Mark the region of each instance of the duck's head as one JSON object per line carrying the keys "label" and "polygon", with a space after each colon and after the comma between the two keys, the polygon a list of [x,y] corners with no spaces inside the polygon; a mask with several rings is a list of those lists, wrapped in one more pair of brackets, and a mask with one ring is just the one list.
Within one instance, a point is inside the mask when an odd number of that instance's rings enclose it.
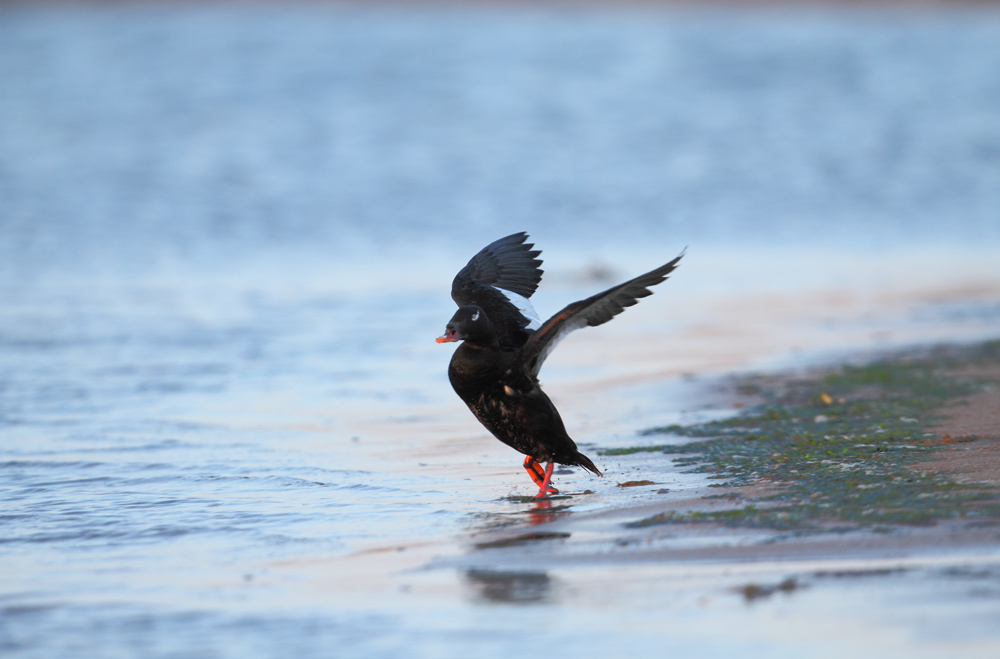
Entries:
{"label": "duck's head", "polygon": [[477,345],[490,346],[496,341],[489,319],[479,306],[470,305],[458,309],[452,318],[447,324],[445,334],[436,339],[437,343],[464,341]]}

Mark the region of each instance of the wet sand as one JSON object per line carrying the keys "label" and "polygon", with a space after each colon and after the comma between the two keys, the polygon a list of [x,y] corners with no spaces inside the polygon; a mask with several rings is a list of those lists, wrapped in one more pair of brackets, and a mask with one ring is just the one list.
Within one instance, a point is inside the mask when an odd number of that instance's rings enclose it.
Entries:
{"label": "wet sand", "polygon": [[[498,562],[525,560],[536,566],[576,564],[661,560],[771,559],[857,557],[880,558],[923,555],[943,551],[983,549],[1000,550],[1000,517],[966,521],[940,520],[928,526],[899,525],[876,532],[821,534],[764,533],[765,543],[733,544],[733,535],[720,525],[672,524],[669,531],[692,542],[696,537],[698,547],[647,548],[663,531],[662,526],[622,531],[621,524],[642,519],[660,510],[709,512],[752,505],[767,507],[776,486],[764,478],[743,487],[707,488],[674,496],[668,489],[659,489],[661,500],[563,516],[545,511],[558,506],[557,502],[540,503],[533,519],[551,533],[572,534],[580,529],[592,535],[590,551],[577,547],[569,557],[557,550],[546,560],[546,552],[533,545],[529,558],[509,548],[521,543],[505,541],[525,537],[525,545],[534,543],[532,532],[525,532],[523,526],[488,532],[474,539],[475,546],[492,550],[501,545],[507,551],[495,552]],[[930,459],[908,466],[916,473],[930,473],[993,491],[1000,486],[1000,365],[994,362],[952,367],[950,371],[983,383],[984,390],[953,398],[939,413],[941,420],[931,428],[933,437],[924,441],[938,448]],[[801,374],[784,374],[742,378],[730,384],[729,397],[716,402],[740,409],[751,406],[761,398],[758,394],[746,395],[749,383],[774,390],[786,390],[793,379],[801,380]],[[899,352],[888,361],[910,361],[913,350]],[[609,544],[630,549],[608,553],[600,546]],[[637,481],[637,486],[655,490],[658,486],[653,481]],[[810,374],[813,379],[824,378],[824,370]],[[658,478],[654,470],[646,471],[648,478]]]}
{"label": "wet sand", "polygon": [[[960,483],[980,484],[1000,488],[1000,390],[980,392],[960,399],[943,411],[946,417],[934,430],[939,436],[952,443],[932,461],[924,464],[919,467],[945,473]],[[995,381],[1000,381],[1000,369],[993,366],[974,370],[975,375]]]}
{"label": "wet sand", "polygon": [[[671,483],[677,471],[666,457],[647,453],[622,457],[610,470],[612,482],[590,491],[585,477],[564,476],[573,486],[567,495],[539,502],[509,494],[511,512],[476,516],[465,534],[442,543],[410,543],[366,549],[340,561],[274,566],[277,573],[305,571],[318,580],[309,588],[317,598],[324,589],[352,583],[360,601],[434,602],[463,596],[481,604],[560,604],[560,609],[585,619],[590,612],[616,607],[616,619],[625,608],[652,627],[635,629],[638,636],[655,632],[679,642],[692,639],[704,652],[714,648],[706,624],[727,626],[729,637],[716,650],[757,647],[776,657],[803,650],[814,656],[840,656],[845,652],[916,656],[994,656],[1000,645],[1000,518],[943,519],[927,524],[882,524],[828,532],[791,528],[777,529],[700,522],[636,526],[636,522],[666,511],[712,513],[749,506],[770,507],[774,485],[763,481],[742,487],[718,488]],[[929,471],[996,491],[1000,478],[997,457],[1000,444],[1000,368],[991,364],[961,371],[994,387],[950,401],[934,431],[934,458],[911,466],[917,472]],[[759,394],[748,395],[745,377],[717,379],[711,406],[718,410],[747,409],[762,400]],[[804,376],[797,372],[756,376],[759,385],[779,389]],[[359,576],[374,574],[392,575],[385,583]],[[892,359],[909,360],[914,350],[897,351]],[[481,474],[486,480],[501,478],[497,469]],[[810,372],[808,377],[821,378],[830,368]],[[739,603],[759,613],[732,608]],[[693,615],[690,628],[679,621]],[[643,479],[628,482],[630,472]]]}

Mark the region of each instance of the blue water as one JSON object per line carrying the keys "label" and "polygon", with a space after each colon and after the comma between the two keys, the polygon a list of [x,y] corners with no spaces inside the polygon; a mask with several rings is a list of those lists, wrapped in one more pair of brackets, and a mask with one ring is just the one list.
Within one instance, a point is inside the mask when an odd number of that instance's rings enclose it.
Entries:
{"label": "blue water", "polygon": [[[468,533],[528,509],[505,496],[529,491],[516,455],[484,436],[451,392],[444,375],[449,352],[432,341],[454,309],[447,295],[453,273],[484,243],[526,229],[545,251],[547,278],[537,299],[542,316],[615,277],[658,265],[689,245],[689,265],[630,317],[652,333],[674,338],[684,305],[745,287],[782,288],[800,280],[825,284],[864,261],[947,250],[954,264],[1000,252],[1000,19],[996,12],[861,13],[761,13],[498,9],[361,9],[303,6],[0,8],[0,633],[5,656],[505,656],[518,647],[524,611],[462,574],[424,575],[426,599],[406,601],[406,575],[423,561],[353,568],[328,563],[372,550],[435,543],[443,553],[461,551]],[[654,613],[619,607],[572,609],[573,588],[532,599],[549,581],[526,581],[537,639],[580,651],[648,653],[661,642]],[[686,415],[682,381],[659,379],[601,398],[598,412],[567,400],[575,433],[588,450],[635,441],[635,430]],[[605,482],[574,472],[559,477],[572,488],[598,491],[588,509],[627,502],[612,486],[634,467],[611,465]],[[591,363],[552,363],[553,380],[568,385],[631,370],[603,365],[598,352]],[[710,633],[712,618],[701,618],[678,647],[732,649]],[[973,302],[960,322],[994,327],[1000,308],[990,296]],[[795,255],[810,268],[755,275],[778,255]],[[698,483],[658,465],[680,490]],[[372,582],[371,589],[344,585],[352,575]],[[648,632],[635,632],[628,620],[645,620]]]}

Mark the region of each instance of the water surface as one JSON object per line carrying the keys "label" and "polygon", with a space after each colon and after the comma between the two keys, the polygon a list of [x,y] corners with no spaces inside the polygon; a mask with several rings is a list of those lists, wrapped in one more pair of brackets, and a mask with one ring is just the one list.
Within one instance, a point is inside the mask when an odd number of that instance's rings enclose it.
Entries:
{"label": "water surface", "polygon": [[[505,575],[421,568],[433,558],[463,553],[477,528],[532,520],[519,456],[485,435],[447,386],[448,348],[432,343],[451,314],[450,278],[479,247],[512,231],[527,230],[544,250],[547,274],[535,303],[542,315],[689,250],[682,268],[648,300],[607,327],[568,339],[547,364],[543,379],[586,452],[633,442],[642,428],[727,412],[708,405],[712,373],[803,364],[909,343],[989,337],[1000,319],[1000,117],[1000,21],[996,13],[718,13],[304,7],[181,7],[6,8],[0,11],[0,460],[1,647],[11,656],[508,656],[528,645],[584,654],[740,652],[758,656],[816,655],[813,637],[831,637],[830,653],[864,648],[983,651],[994,638],[975,625],[998,608],[931,570],[915,584],[823,589],[747,608],[722,577],[681,576],[669,567],[589,573]],[[704,483],[662,462],[607,462],[603,481],[574,471],[557,477],[573,497],[569,513],[633,505],[659,495],[613,485],[652,474],[677,496]],[[875,591],[879,612],[942,595],[959,602],[944,621],[974,620],[965,637],[922,622],[942,612],[916,605],[868,618],[853,611]],[[832,614],[850,633],[832,635],[823,620]],[[788,636],[787,615],[815,636]]]}

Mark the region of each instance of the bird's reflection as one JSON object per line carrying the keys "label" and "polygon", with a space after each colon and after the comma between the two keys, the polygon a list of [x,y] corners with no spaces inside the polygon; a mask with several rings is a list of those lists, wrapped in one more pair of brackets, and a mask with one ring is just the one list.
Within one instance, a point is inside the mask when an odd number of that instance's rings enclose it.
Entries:
{"label": "bird's reflection", "polygon": [[522,604],[544,602],[550,598],[552,582],[546,572],[513,572],[473,569],[465,572],[465,578],[477,591],[478,598],[485,602]]}
{"label": "bird's reflection", "polygon": [[493,532],[502,529],[524,525],[537,526],[555,521],[564,516],[570,514],[572,507],[569,496],[552,497],[540,500],[533,497],[517,497],[508,497],[507,501],[518,505],[516,511],[508,512],[488,512],[478,513],[470,516],[468,529],[472,535],[476,535]]}
{"label": "bird's reflection", "polygon": [[558,517],[560,513],[565,513],[569,507],[565,506],[552,507],[552,502],[547,499],[536,500],[533,507],[528,512],[530,525],[538,525],[553,521]]}

